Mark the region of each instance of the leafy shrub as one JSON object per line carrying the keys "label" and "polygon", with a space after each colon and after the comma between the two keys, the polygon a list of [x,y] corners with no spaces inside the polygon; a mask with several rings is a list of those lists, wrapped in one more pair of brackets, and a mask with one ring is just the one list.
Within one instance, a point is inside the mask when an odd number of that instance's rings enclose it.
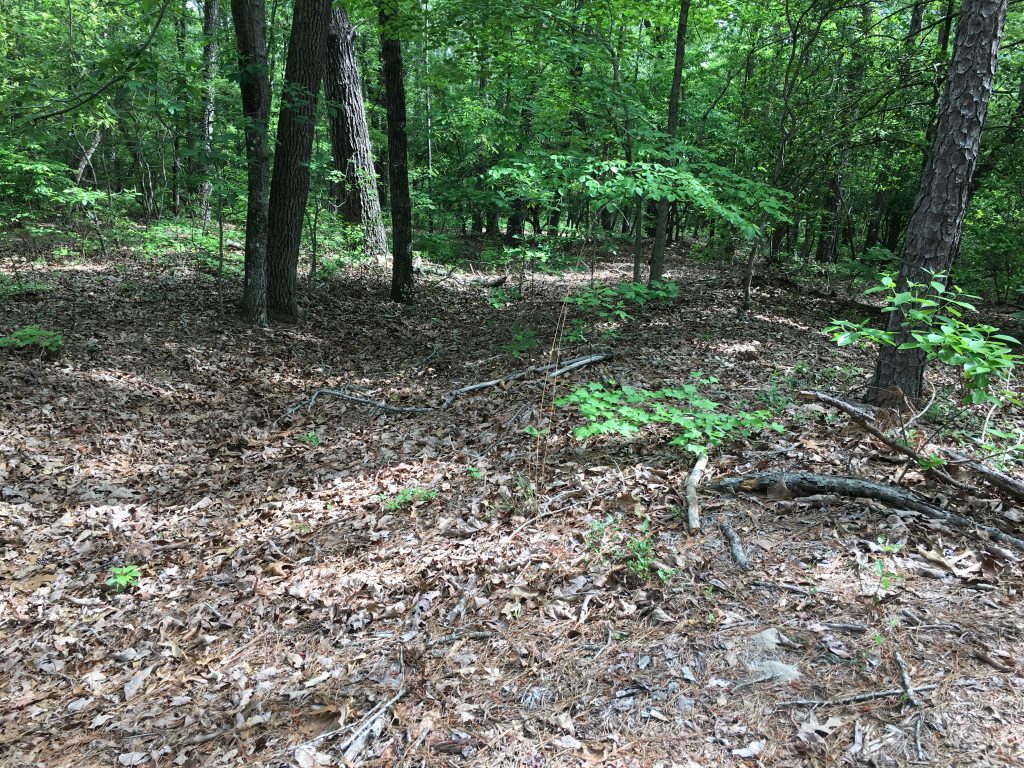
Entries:
{"label": "leafy shrub", "polygon": [[837,277],[862,284],[874,282],[880,273],[885,273],[899,266],[899,257],[891,251],[883,247],[876,246],[867,250],[856,260],[846,257],[841,259],[836,265],[836,273]]}
{"label": "leafy shrub", "polygon": [[[628,305],[643,305],[655,301],[669,303],[678,296],[678,285],[672,281],[656,281],[649,286],[632,282],[621,283],[615,286],[609,286],[598,282],[578,294],[566,296],[562,302],[578,307],[584,313],[594,316],[600,321],[610,323],[629,320],[633,317],[628,310]],[[582,337],[582,333],[576,333],[573,338],[566,341],[578,340],[575,336]],[[614,335],[614,331],[605,331],[605,336]]]}
{"label": "leafy shrub", "polygon": [[440,233],[416,232],[413,247],[414,253],[420,255],[427,260],[439,264],[454,266],[460,264],[463,260],[456,251],[449,235]]}
{"label": "leafy shrub", "polygon": [[0,348],[6,348],[23,349],[33,347],[37,348],[49,354],[56,354],[63,345],[64,337],[60,333],[42,328],[36,325],[32,325],[20,329],[7,336],[0,337]]}
{"label": "leafy shrub", "polygon": [[968,400],[973,403],[998,402],[1001,398],[989,391],[994,379],[1006,385],[1021,357],[1012,351],[1010,344],[1021,344],[1014,337],[999,333],[999,329],[985,324],[968,324],[962,318],[964,311],[977,311],[966,299],[978,297],[963,292],[959,287],[946,287],[943,275],[934,275],[929,284],[910,283],[902,292],[893,277],[885,274],[878,285],[866,290],[864,294],[887,293],[882,313],[903,312],[901,329],[910,336],[909,340],[898,343],[899,333],[870,327],[866,322],[835,320],[824,329],[840,345],[879,345],[896,346],[900,349],[921,349],[929,361],[935,360],[960,369]]}
{"label": "leafy shrub", "polygon": [[596,435],[615,434],[634,436],[647,426],[664,424],[672,427],[676,433],[671,442],[699,454],[730,439],[747,436],[768,429],[782,432],[784,427],[771,421],[771,414],[768,410],[743,411],[732,414],[718,410],[720,405],[700,395],[699,384],[717,384],[717,379],[694,372],[695,383],[652,391],[627,387],[610,389],[594,381],[555,402],[560,407],[575,406],[587,423],[577,428],[574,433],[577,438],[583,440]]}

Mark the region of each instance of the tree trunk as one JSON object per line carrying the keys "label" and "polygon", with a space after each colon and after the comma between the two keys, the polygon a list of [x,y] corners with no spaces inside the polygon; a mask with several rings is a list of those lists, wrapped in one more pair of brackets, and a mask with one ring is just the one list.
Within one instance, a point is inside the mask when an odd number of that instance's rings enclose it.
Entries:
{"label": "tree trunk", "polygon": [[[671,139],[675,139],[677,133],[682,87],[682,71],[684,63],[687,26],[690,0],[680,0],[680,6],[676,40],[673,78],[670,92],[668,122],[668,133]],[[649,273],[649,282],[660,280],[663,275],[669,210],[669,201],[664,198],[658,201],[655,236]]]}
{"label": "tree trunk", "polygon": [[267,142],[268,126],[271,103],[271,94],[265,37],[265,10],[263,0],[231,0],[239,62],[241,96],[244,116],[248,170],[248,189],[245,248],[245,281],[242,308],[256,326],[263,327],[267,326],[267,251],[270,166]]}
{"label": "tree trunk", "polygon": [[408,171],[408,158],[406,124],[406,100],[401,45],[395,25],[397,10],[397,0],[381,0],[380,8],[382,77],[384,83],[387,114],[388,158],[389,164],[393,254],[391,299],[398,302],[411,303],[413,299],[412,243],[412,218]]}
{"label": "tree trunk", "polygon": [[[992,88],[998,53],[1007,12],[1007,0],[964,0],[934,137],[907,229],[898,284],[903,291],[910,282],[927,285],[934,274],[948,272],[959,246],[972,179],[978,156],[982,131]],[[869,396],[876,405],[899,407],[906,399],[913,403],[921,397],[926,357],[921,350],[882,346]],[[888,331],[896,333],[900,344],[908,339],[902,312],[889,313]]]}
{"label": "tree trunk", "polygon": [[336,170],[344,174],[342,210],[347,219],[360,221],[364,228],[366,253],[382,264],[387,256],[387,241],[377,188],[377,179],[354,43],[355,31],[344,8],[338,7],[333,10],[327,42],[327,67],[324,83],[326,97],[334,105],[329,114],[329,129]]}
{"label": "tree trunk", "polygon": [[217,36],[218,0],[205,0],[204,7],[203,33],[205,41],[203,52],[203,105],[201,131],[204,159],[203,180],[200,185],[199,198],[200,218],[204,232],[210,223],[210,197],[213,185],[211,180],[212,166],[215,100],[215,81],[217,69],[217,57],[218,53]]}
{"label": "tree trunk", "polygon": [[323,71],[323,62],[331,13],[331,0],[296,0],[288,48],[284,87],[279,117],[268,217],[269,224],[268,257],[268,304],[271,311],[283,320],[292,322],[299,319],[297,295],[297,268],[303,221],[310,183],[309,164],[313,142],[317,103]]}

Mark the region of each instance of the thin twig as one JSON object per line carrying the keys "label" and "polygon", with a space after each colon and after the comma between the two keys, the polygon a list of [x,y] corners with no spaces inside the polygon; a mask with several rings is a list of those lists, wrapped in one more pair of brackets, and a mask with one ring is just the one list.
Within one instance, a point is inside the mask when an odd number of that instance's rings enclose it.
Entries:
{"label": "thin twig", "polygon": [[[820,392],[812,391],[801,391],[797,396],[802,400],[814,400],[833,407],[845,413],[849,416],[867,432],[894,450],[918,463],[922,457],[920,453],[885,435],[883,431],[879,429],[870,415],[846,402]],[[929,471],[944,482],[963,491],[968,489],[967,485],[955,479],[946,472],[933,466]]]}
{"label": "thin twig", "polygon": [[700,517],[700,510],[697,492],[697,487],[700,482],[704,470],[708,462],[708,456],[705,452],[699,456],[686,481],[686,491],[688,523],[691,534],[701,529]]}
{"label": "thin twig", "polygon": [[900,670],[902,682],[910,704],[919,709],[922,707],[920,700],[915,696],[909,673],[908,666],[900,653],[896,650],[895,658]]}
{"label": "thin twig", "polygon": [[[777,702],[780,707],[792,707],[796,706],[803,707],[840,706],[847,704],[860,703],[891,697],[907,695],[909,691],[899,688],[854,695],[832,700],[798,700]],[[913,688],[909,692],[918,693],[933,690],[940,686],[937,684],[929,684]]]}
{"label": "thin twig", "polygon": [[460,396],[524,378],[534,373],[544,373],[546,378],[554,378],[582,367],[611,358],[611,353],[598,353],[579,357],[566,361],[550,363],[521,370],[504,377],[476,383],[450,391],[444,397],[440,406],[434,407],[412,406],[393,406],[383,401],[352,395],[343,390],[327,388],[322,388],[315,391],[306,403],[300,403],[288,409],[284,418],[289,418],[302,408],[312,409],[320,396],[330,396],[370,407],[384,412],[403,414],[423,414],[445,409]]}

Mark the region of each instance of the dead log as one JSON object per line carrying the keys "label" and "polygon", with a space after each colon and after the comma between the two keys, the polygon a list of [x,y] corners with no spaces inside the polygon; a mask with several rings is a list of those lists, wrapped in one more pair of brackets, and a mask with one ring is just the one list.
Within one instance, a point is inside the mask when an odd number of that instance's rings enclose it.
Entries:
{"label": "dead log", "polygon": [[909,490],[864,479],[799,472],[771,472],[722,479],[709,485],[713,489],[751,492],[765,491],[781,482],[795,495],[832,494],[848,497],[874,499],[894,508],[912,510],[933,518],[965,528],[975,528],[983,531],[992,539],[1024,550],[1024,540],[992,527],[982,525],[966,517],[939,508]]}

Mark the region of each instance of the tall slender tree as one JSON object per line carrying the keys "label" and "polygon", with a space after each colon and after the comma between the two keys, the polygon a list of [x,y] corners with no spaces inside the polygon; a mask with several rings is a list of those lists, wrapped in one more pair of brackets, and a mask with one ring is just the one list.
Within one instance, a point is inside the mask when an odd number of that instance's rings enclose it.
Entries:
{"label": "tall slender tree", "polygon": [[299,319],[297,289],[297,268],[303,221],[310,183],[310,163],[318,98],[324,66],[324,57],[331,14],[331,0],[296,0],[289,42],[278,128],[268,216],[269,230],[267,255],[268,267],[268,308],[275,316],[287,322]]}
{"label": "tall slender tree", "polygon": [[211,172],[214,128],[215,98],[215,86],[218,50],[217,37],[218,0],[205,0],[204,5],[203,32],[204,37],[203,60],[203,105],[201,121],[201,133],[204,159],[203,178],[200,184],[199,195],[200,216],[204,230],[210,223],[210,199],[212,188]]}
{"label": "tall slender tree", "polygon": [[270,156],[267,137],[271,102],[271,93],[265,36],[265,11],[264,0],[231,0],[240,75],[239,79],[245,125],[245,142],[248,168],[248,189],[245,248],[245,281],[243,299],[243,310],[257,326],[267,326],[267,259]]}
{"label": "tall slender tree", "polygon": [[[898,285],[902,291],[911,283],[929,285],[935,274],[948,272],[959,246],[993,81],[1008,7],[1008,0],[963,0],[952,55],[930,149],[907,230]],[[884,346],[880,351],[869,396],[878,405],[899,407],[907,400],[914,402],[921,396],[927,358],[923,350]],[[898,310],[889,315],[888,330],[897,333],[896,340],[901,345],[910,338],[904,314]]]}
{"label": "tall slender tree", "polygon": [[[679,117],[682,87],[682,72],[685,60],[685,52],[690,0],[680,0],[675,49],[673,76],[670,92],[667,132],[671,140],[675,140],[678,130]],[[659,280],[663,276],[668,223],[669,201],[665,197],[658,201],[655,237],[650,267],[649,281]]]}
{"label": "tall slender tree", "polygon": [[343,193],[342,210],[349,219],[360,221],[364,228],[366,252],[378,262],[384,262],[387,254],[387,241],[377,188],[377,179],[354,43],[356,32],[345,9],[337,6],[332,13],[327,44],[327,67],[324,81],[325,95],[331,103],[328,120],[330,137],[336,170],[342,174]]}
{"label": "tall slender tree", "polygon": [[413,299],[412,242],[412,219],[408,169],[408,156],[406,122],[406,100],[401,45],[396,23],[398,0],[381,0],[380,7],[382,77],[384,84],[386,101],[393,253],[391,299],[398,302],[411,303]]}

